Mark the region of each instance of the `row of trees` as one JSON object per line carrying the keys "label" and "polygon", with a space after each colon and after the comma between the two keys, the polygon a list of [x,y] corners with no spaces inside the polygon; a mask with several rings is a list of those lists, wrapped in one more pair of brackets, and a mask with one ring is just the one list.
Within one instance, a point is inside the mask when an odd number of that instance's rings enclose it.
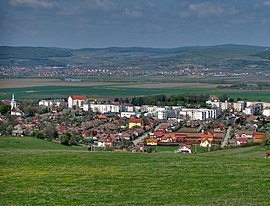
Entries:
{"label": "row of trees", "polygon": [[209,98],[209,95],[172,95],[168,96],[164,95],[157,95],[155,96],[133,97],[131,101],[132,104],[136,106],[147,105],[169,106],[173,106],[178,105],[188,107],[207,107],[206,102]]}

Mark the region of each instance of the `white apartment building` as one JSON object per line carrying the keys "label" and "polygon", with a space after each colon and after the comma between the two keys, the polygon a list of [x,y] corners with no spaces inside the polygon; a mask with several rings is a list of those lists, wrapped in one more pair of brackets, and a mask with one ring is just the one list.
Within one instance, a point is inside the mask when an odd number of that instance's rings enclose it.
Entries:
{"label": "white apartment building", "polygon": [[220,114],[219,110],[217,109],[193,109],[183,108],[179,113],[182,119],[195,120],[200,120],[213,119],[217,119],[217,118]]}
{"label": "white apartment building", "polygon": [[75,96],[69,96],[68,99],[68,108],[73,108],[74,106],[76,107],[83,108],[83,105],[88,103],[87,97],[85,96],[77,96],[73,95]]}
{"label": "white apartment building", "polygon": [[120,106],[117,104],[108,103],[102,104],[91,103],[90,106],[90,107],[93,111],[94,112],[99,112],[103,114],[106,113],[111,113],[111,112],[115,113],[119,113],[120,111]]}

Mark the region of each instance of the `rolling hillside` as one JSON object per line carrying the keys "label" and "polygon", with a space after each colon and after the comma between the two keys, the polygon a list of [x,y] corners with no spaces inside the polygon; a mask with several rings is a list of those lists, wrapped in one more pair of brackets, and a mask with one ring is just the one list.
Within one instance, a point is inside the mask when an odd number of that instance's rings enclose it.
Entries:
{"label": "rolling hillside", "polygon": [[139,67],[136,69],[155,69],[159,68],[164,69],[173,68],[180,64],[193,64],[217,69],[221,67],[224,69],[240,69],[251,64],[258,64],[260,69],[264,70],[269,67],[270,64],[267,58],[265,58],[265,47],[237,45],[232,45],[228,44],[228,45],[185,47],[169,49],[146,48],[140,47],[115,47],[100,49],[89,48],[81,49],[65,49],[55,48],[33,47],[0,47],[0,64],[3,66],[37,66],[41,65],[46,66],[65,66],[69,64],[83,66],[100,66],[107,69],[113,69],[119,67],[130,67],[128,66]]}

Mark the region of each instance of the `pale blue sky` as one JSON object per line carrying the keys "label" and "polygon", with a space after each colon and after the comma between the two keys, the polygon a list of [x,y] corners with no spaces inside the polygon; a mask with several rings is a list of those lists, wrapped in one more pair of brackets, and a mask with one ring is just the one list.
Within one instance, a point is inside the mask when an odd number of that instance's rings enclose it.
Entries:
{"label": "pale blue sky", "polygon": [[226,43],[270,46],[270,0],[210,0],[206,1],[198,0],[0,0],[0,45],[25,46],[46,46],[72,48],[123,46],[141,46],[146,47],[169,48],[183,46],[228,44]]}

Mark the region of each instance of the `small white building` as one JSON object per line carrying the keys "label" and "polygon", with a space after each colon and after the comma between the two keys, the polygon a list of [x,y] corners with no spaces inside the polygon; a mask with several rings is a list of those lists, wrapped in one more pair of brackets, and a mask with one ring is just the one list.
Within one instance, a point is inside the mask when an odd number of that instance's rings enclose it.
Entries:
{"label": "small white building", "polygon": [[245,103],[246,105],[245,101],[237,101],[239,102],[234,102],[233,105],[234,110],[238,112],[242,112],[245,108]]}
{"label": "small white building", "polygon": [[49,100],[40,100],[38,103],[39,106],[52,107],[61,107],[59,106],[66,107],[67,105],[67,103],[63,100],[65,99],[53,99]]}
{"label": "small white building", "polygon": [[140,113],[136,112],[121,112],[120,116],[122,117],[120,118],[125,118],[123,117],[130,118],[131,116],[135,116],[139,117],[140,115]]}
{"label": "small white building", "polygon": [[262,104],[260,103],[255,103],[257,104],[250,105],[243,110],[243,114],[244,113],[247,115],[254,115],[254,114],[262,111]]}
{"label": "small white building", "polygon": [[270,107],[266,107],[268,108],[264,108],[263,111],[263,115],[269,117],[270,115]]}
{"label": "small white building", "polygon": [[218,100],[215,100],[211,101],[213,100],[209,100],[205,102],[207,103],[206,104],[212,105],[210,106],[213,108],[220,108],[221,104],[222,103]]}

